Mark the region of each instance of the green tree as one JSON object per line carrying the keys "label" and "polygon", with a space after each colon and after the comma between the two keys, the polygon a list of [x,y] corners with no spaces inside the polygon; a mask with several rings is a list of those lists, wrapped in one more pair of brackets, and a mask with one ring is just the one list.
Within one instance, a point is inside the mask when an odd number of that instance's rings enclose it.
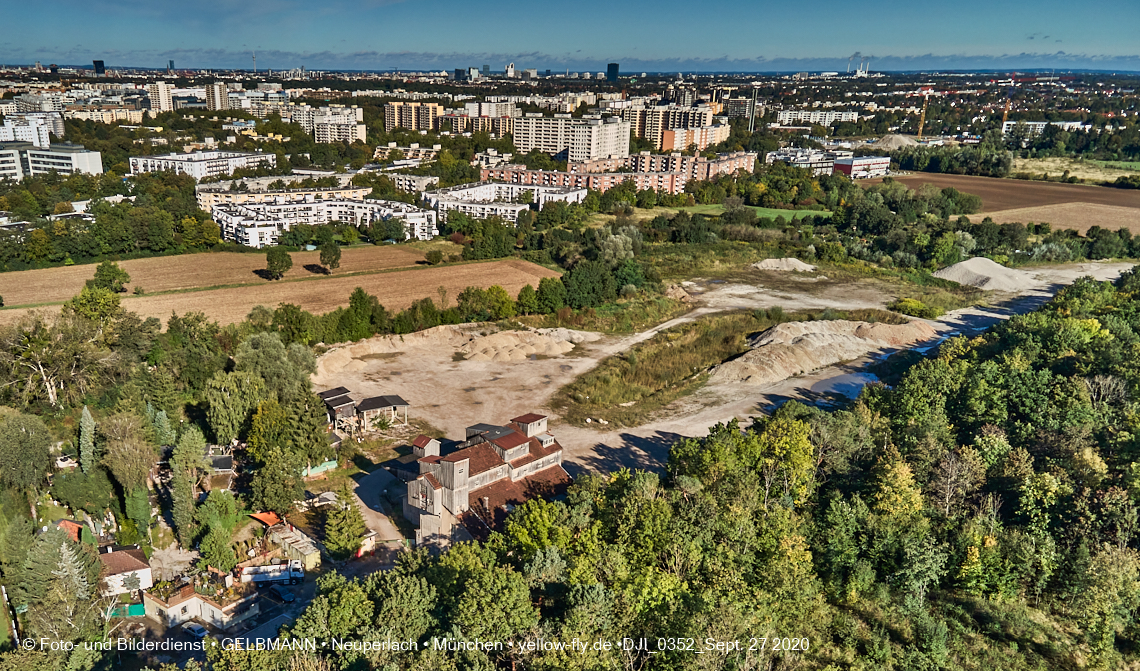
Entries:
{"label": "green tree", "polygon": [[247,372],[260,378],[265,384],[267,397],[272,396],[285,403],[296,396],[308,392],[310,388],[309,376],[316,371],[315,359],[311,350],[300,343],[284,344],[277,333],[254,333],[242,342],[234,356],[236,372]]}
{"label": "green tree", "polygon": [[427,262],[431,265],[436,265],[440,264],[443,260],[443,253],[439,250],[430,250],[425,254],[425,258]]}
{"label": "green tree", "polygon": [[95,462],[95,446],[94,442],[95,424],[94,420],[87,406],[85,405],[82,412],[80,422],[80,467],[84,473],[89,474],[94,466]]}
{"label": "green tree", "polygon": [[298,456],[275,446],[269,450],[252,478],[253,502],[260,510],[273,512],[283,517],[290,512],[295,501],[299,500],[303,493],[303,484],[301,476],[303,464]]}
{"label": "green tree", "polygon": [[367,529],[365,522],[354,497],[348,486],[344,485],[337,492],[338,500],[336,504],[327,510],[324,528],[325,538],[325,545],[334,559],[342,560],[350,558],[359,550]]}
{"label": "green tree", "polygon": [[271,398],[261,403],[253,417],[247,443],[247,449],[251,457],[260,462],[265,462],[270,451],[276,448],[285,448],[289,447],[290,419],[286,410],[277,400]]}
{"label": "green tree", "polygon": [[537,292],[532,286],[528,284],[523,287],[519,292],[516,303],[517,309],[520,314],[527,315],[535,314],[539,312],[539,304]]}
{"label": "green tree", "polygon": [[275,246],[269,249],[267,253],[266,271],[272,279],[279,279],[292,267],[293,263],[291,255],[283,247]]}
{"label": "green tree", "polygon": [[104,289],[118,293],[126,292],[125,284],[131,281],[130,275],[116,263],[111,261],[104,261],[97,266],[94,278],[87,281],[86,286],[94,288]]}
{"label": "green tree", "polygon": [[341,257],[341,249],[337,243],[330,241],[320,246],[320,263],[329,271],[339,268]]}
{"label": "green tree", "polygon": [[490,567],[479,571],[466,583],[465,588],[456,605],[453,621],[460,626],[467,637],[488,640],[506,640],[538,623],[539,614],[532,604],[529,590],[523,577],[516,572],[505,567]]}
{"label": "green tree", "polygon": [[567,295],[565,286],[560,278],[541,278],[537,292],[538,312],[542,314],[550,314],[556,312],[567,304]]}
{"label": "green tree", "polygon": [[27,415],[10,415],[0,424],[0,480],[7,487],[17,490],[34,490],[42,484],[52,465],[51,452],[51,437],[45,425],[39,418]]}
{"label": "green tree", "polygon": [[223,572],[229,572],[237,565],[238,561],[232,543],[231,537],[220,528],[210,527],[201,543],[200,548],[202,560],[206,565]]}
{"label": "green tree", "polygon": [[248,427],[252,413],[263,400],[266,393],[265,385],[261,378],[253,372],[218,372],[208,380],[205,390],[206,412],[207,420],[217,442],[224,445],[243,436]]}
{"label": "green tree", "polygon": [[516,307],[515,302],[503,287],[498,285],[493,285],[486,290],[486,302],[488,310],[492,319],[497,320],[510,318],[515,316],[516,312]]}
{"label": "green tree", "polygon": [[195,534],[194,518],[195,514],[195,503],[194,488],[190,478],[183,469],[175,468],[172,473],[170,494],[171,502],[171,516],[180,545],[184,548],[190,548]]}
{"label": "green tree", "polygon": [[569,306],[578,309],[597,306],[616,297],[617,293],[616,283],[612,274],[605,263],[598,261],[584,261],[575,266],[564,280],[566,287],[566,301]]}
{"label": "green tree", "polygon": [[149,473],[157,458],[156,450],[150,443],[141,418],[131,413],[119,413],[108,418],[102,425],[101,431],[105,437],[105,452],[102,460],[126,493],[141,489],[145,491]]}

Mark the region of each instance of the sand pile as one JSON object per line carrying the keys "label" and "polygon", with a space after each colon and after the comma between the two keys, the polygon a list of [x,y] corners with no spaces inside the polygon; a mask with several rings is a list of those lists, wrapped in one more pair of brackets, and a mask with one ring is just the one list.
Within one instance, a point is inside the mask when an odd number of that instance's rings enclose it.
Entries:
{"label": "sand pile", "polygon": [[891,150],[912,146],[915,146],[919,143],[913,138],[906,136],[894,134],[885,136],[879,140],[870,145],[876,148]]}
{"label": "sand pile", "polygon": [[1039,284],[1030,273],[1007,268],[989,259],[982,257],[975,257],[938,271],[933,276],[954,282],[987,290],[1010,292],[1021,292],[1037,288]]}
{"label": "sand pile", "polygon": [[916,321],[901,325],[893,325],[842,320],[784,323],[767,330],[758,336],[750,343],[753,349],[740,357],[716,367],[712,374],[712,380],[719,382],[741,382],[758,385],[770,384],[827,366],[854,359],[874,351],[904,348],[935,337],[935,330],[924,322]]}
{"label": "sand pile", "polygon": [[807,272],[815,272],[816,266],[808,264],[798,259],[789,257],[788,258],[768,259],[752,264],[752,268],[760,270],[788,271]]}
{"label": "sand pile", "polygon": [[477,338],[458,348],[458,352],[464,355],[467,360],[476,361],[523,361],[534,355],[559,356],[574,349],[574,342],[568,339],[562,339],[555,336],[534,331],[505,331]]}

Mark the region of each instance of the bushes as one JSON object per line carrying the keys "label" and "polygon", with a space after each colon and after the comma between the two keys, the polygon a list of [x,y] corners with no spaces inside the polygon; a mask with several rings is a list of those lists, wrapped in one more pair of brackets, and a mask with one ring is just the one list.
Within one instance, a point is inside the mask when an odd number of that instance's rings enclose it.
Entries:
{"label": "bushes", "polygon": [[918,300],[910,298],[900,298],[887,306],[890,310],[911,316],[927,319],[934,319],[941,315],[942,311],[929,306]]}

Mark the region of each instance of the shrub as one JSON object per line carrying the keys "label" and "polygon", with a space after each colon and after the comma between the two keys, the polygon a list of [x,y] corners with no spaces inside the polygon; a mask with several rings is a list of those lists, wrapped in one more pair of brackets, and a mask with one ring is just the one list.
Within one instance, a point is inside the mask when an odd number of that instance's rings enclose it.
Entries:
{"label": "shrub", "polygon": [[942,311],[929,306],[918,300],[910,298],[900,298],[887,306],[890,310],[911,316],[927,319],[934,319],[941,315]]}
{"label": "shrub", "polygon": [[426,253],[425,257],[427,262],[432,265],[436,265],[440,264],[443,260],[443,253],[439,250],[431,250]]}

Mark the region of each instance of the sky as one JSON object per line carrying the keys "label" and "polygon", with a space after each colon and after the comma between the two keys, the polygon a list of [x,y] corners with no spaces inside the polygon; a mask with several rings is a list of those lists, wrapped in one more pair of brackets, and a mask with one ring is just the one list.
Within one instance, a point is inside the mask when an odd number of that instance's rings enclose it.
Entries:
{"label": "sky", "polygon": [[640,1],[580,0],[573,2],[487,2],[483,0],[207,0],[0,0],[0,64],[54,63],[79,66],[100,58],[110,67],[164,67],[171,58],[178,69],[249,68],[256,50],[258,68],[445,70],[487,64],[499,72],[508,63],[545,70],[604,71],[608,62],[620,62],[622,72],[685,72],[846,71],[851,55],[871,56],[871,70],[1030,69],[1140,71],[1140,0],[914,0],[778,2],[767,0]]}

